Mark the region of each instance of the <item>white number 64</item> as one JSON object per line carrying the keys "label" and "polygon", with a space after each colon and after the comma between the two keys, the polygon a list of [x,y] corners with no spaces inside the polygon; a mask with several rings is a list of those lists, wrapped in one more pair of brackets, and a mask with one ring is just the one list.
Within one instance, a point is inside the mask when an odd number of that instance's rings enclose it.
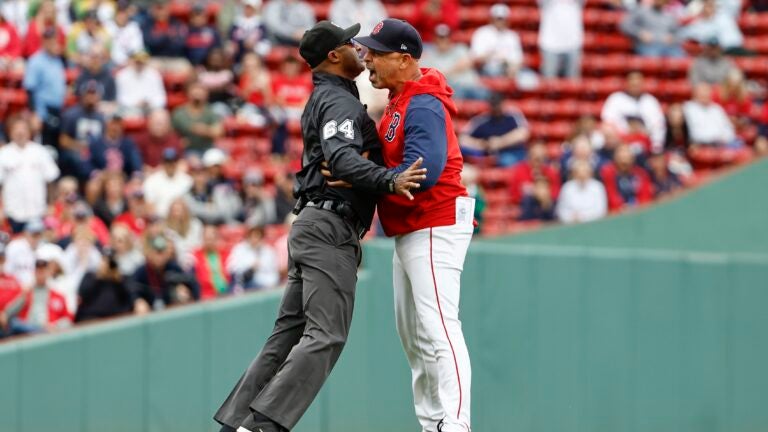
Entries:
{"label": "white number 64", "polygon": [[349,119],[345,119],[339,126],[335,120],[328,121],[323,127],[323,138],[328,139],[337,134],[338,132],[342,132],[347,139],[354,139],[355,134],[354,133],[353,121]]}

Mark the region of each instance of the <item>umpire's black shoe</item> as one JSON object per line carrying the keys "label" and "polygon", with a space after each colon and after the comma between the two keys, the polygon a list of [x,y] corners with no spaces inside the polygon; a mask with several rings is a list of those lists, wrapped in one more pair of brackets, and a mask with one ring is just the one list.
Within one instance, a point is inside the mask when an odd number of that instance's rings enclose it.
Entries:
{"label": "umpire's black shoe", "polygon": [[241,426],[236,432],[287,432],[289,431],[267,417],[257,412],[254,412],[244,420]]}

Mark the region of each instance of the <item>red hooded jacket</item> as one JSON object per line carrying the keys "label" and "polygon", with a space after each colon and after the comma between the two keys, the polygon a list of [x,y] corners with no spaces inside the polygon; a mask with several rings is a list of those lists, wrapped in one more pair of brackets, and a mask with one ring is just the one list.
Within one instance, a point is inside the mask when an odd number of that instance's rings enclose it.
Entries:
{"label": "red hooded jacket", "polygon": [[383,157],[386,166],[402,172],[419,157],[424,157],[424,167],[428,169],[426,181],[415,191],[413,202],[400,195],[382,195],[378,202],[378,213],[385,232],[388,236],[400,235],[431,227],[454,225],[456,221],[456,198],[468,195],[460,179],[463,161],[451,116],[458,112],[451,98],[453,92],[440,72],[434,69],[421,69],[422,77],[417,81],[408,81],[399,94],[390,94],[390,101],[379,126]]}

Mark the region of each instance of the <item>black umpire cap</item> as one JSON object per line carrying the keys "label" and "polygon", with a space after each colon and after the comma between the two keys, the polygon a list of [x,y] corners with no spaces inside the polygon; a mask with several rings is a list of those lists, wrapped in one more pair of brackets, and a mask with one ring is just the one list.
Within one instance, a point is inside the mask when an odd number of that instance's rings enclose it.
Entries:
{"label": "black umpire cap", "polygon": [[410,54],[413,58],[420,59],[423,49],[423,43],[419,32],[410,24],[406,21],[402,20],[389,18],[378,23],[374,28],[369,36],[355,38],[355,41],[368,48],[381,52],[397,52]]}
{"label": "black umpire cap", "polygon": [[328,53],[356,36],[360,32],[361,25],[357,23],[346,29],[340,27],[327,20],[319,22],[304,33],[300,42],[299,50],[300,54],[307,62],[312,69],[321,64],[327,57]]}

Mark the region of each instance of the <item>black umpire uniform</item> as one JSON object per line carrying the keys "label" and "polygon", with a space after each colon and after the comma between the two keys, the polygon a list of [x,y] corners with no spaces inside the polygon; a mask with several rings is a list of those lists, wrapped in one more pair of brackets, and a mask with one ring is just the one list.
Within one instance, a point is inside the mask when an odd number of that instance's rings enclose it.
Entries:
{"label": "black umpire uniform", "polygon": [[[263,349],[246,371],[214,417],[219,423],[236,429],[240,426],[247,427],[244,422],[253,411],[272,420],[287,429],[293,428],[316,396],[337,360],[347,339],[352,318],[358,267],[361,257],[360,239],[370,227],[378,193],[394,193],[394,173],[373,162],[381,157],[380,145],[375,124],[360,101],[356,83],[340,76],[321,72],[313,72],[314,90],[306,106],[301,120],[304,144],[302,170],[297,174],[295,190],[298,216],[290,231],[288,245],[290,261],[289,278],[274,328]],[[345,30],[324,20],[305,33],[300,48],[301,55],[314,68],[325,60],[330,52],[359,33],[359,24]],[[355,184],[355,188],[329,188],[321,171],[321,162],[328,160],[332,172],[338,178]],[[369,160],[361,156],[363,152],[369,152]]]}

